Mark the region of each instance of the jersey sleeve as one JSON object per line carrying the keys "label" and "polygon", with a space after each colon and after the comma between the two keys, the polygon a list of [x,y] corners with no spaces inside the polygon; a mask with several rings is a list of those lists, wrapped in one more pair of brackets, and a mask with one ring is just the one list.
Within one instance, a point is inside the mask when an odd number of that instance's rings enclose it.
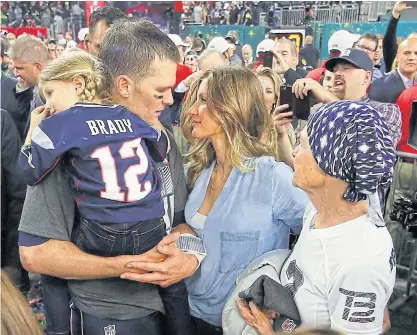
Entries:
{"label": "jersey sleeve", "polygon": [[292,183],[293,174],[290,168],[283,163],[275,163],[272,179],[273,218],[275,222],[282,221],[294,231],[297,233],[301,232],[304,212],[309,201],[305,192],[300,189],[293,186]]}
{"label": "jersey sleeve", "polygon": [[62,154],[69,150],[73,146],[74,140],[74,134],[65,129],[72,123],[67,122],[67,116],[58,114],[42,121],[33,131],[31,145],[22,147],[19,159],[19,165],[24,181],[31,186],[35,185],[48,175],[58,163]]}
{"label": "jersey sleeve", "polygon": [[331,328],[347,334],[365,334],[380,335],[382,332],[384,310],[392,291],[391,276],[388,270],[388,264],[385,269],[377,264],[372,264],[355,264],[348,266],[344,266],[341,271],[337,273],[328,295],[328,304],[331,323]]}

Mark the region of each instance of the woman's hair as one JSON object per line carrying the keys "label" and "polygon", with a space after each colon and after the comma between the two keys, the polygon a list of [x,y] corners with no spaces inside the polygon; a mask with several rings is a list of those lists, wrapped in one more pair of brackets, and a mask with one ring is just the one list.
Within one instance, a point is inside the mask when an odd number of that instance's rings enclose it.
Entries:
{"label": "woman's hair", "polygon": [[253,72],[243,67],[223,66],[207,71],[200,79],[192,84],[186,100],[183,106],[181,116],[181,123],[184,135],[191,144],[186,160],[190,185],[193,185],[203,170],[209,166],[216,158],[213,146],[209,138],[200,139],[192,137],[192,119],[189,113],[198,99],[197,93],[201,82],[206,79],[208,84],[207,95],[207,107],[213,118],[218,122],[225,133],[230,146],[229,156],[233,167],[239,168],[243,172],[253,171],[255,167],[248,167],[245,163],[246,159],[264,156],[272,156],[277,158],[276,134],[273,127],[272,120],[264,104],[263,92],[260,82]]}
{"label": "woman's hair", "polygon": [[279,100],[280,94],[280,90],[282,83],[281,79],[277,73],[271,69],[266,67],[259,67],[256,71],[256,75],[259,77],[267,77],[271,79],[273,83],[274,87],[275,97],[275,102],[270,112],[274,111],[277,104]]}
{"label": "woman's hair", "polygon": [[25,334],[38,335],[42,335],[39,324],[36,320],[28,304],[24,297],[16,287],[12,283],[4,270],[1,270],[1,335],[20,335]]}
{"label": "woman's hair", "polygon": [[86,102],[98,99],[104,102],[108,101],[110,97],[110,91],[112,84],[112,80],[104,65],[97,58],[86,52],[81,50],[73,50],[64,53],[59,57],[50,62],[46,68],[41,72],[40,77],[39,86],[41,95],[43,95],[43,91],[42,87],[46,82],[53,81],[61,81],[70,82],[78,77],[82,77],[85,82],[85,88],[80,97],[80,101]]}

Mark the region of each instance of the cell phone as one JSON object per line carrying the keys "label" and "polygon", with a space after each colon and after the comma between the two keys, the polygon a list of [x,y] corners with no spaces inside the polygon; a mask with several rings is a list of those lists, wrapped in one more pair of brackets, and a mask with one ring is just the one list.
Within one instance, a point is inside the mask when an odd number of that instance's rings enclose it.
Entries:
{"label": "cell phone", "polygon": [[294,117],[301,120],[308,120],[310,113],[311,104],[312,100],[312,94],[310,90],[307,95],[307,96],[302,99],[297,99],[294,94],[293,107],[293,109],[292,109]]}
{"label": "cell phone", "polygon": [[308,95],[302,99],[298,99],[292,91],[292,86],[285,85],[281,87],[280,94],[280,106],[285,104],[289,105],[288,111],[292,111],[295,118],[303,120],[307,120],[310,114],[310,110],[312,102],[312,93],[308,91]]}
{"label": "cell phone", "polygon": [[293,102],[293,98],[294,96],[292,92],[292,87],[290,86],[285,85],[280,87],[280,98],[279,105],[285,105],[285,104],[289,105],[289,111],[292,111]]}
{"label": "cell phone", "polygon": [[264,55],[263,62],[263,66],[266,67],[271,68],[272,70],[273,58],[273,53],[270,51],[266,51]]}
{"label": "cell phone", "polygon": [[417,101],[413,101],[412,104],[412,111],[409,123],[409,130],[408,145],[417,150]]}

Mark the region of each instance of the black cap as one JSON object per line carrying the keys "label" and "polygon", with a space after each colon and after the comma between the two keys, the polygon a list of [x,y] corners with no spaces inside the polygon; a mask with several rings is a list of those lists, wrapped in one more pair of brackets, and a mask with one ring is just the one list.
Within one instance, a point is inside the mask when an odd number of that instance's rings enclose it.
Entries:
{"label": "black cap", "polygon": [[236,39],[233,35],[229,35],[229,34],[225,36],[225,40],[229,41],[233,44],[236,44]]}
{"label": "black cap", "polygon": [[331,58],[326,62],[325,66],[327,70],[333,72],[334,66],[338,63],[343,62],[351,64],[356,67],[363,70],[373,72],[373,63],[369,56],[362,50],[350,48],[345,50],[337,57]]}
{"label": "black cap", "polygon": [[281,315],[274,320],[274,330],[288,333],[293,331],[301,325],[301,319],[296,305],[292,295],[288,289],[266,275],[262,275],[253,283],[251,287],[239,293],[238,296],[248,302],[252,301],[260,308],[277,312]]}

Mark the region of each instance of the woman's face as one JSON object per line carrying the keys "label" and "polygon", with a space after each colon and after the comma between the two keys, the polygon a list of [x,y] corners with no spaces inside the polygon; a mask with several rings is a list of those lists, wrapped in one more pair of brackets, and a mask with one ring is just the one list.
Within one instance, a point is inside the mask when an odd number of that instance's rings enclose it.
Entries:
{"label": "woman's face", "polygon": [[303,131],[300,134],[300,143],[294,150],[294,164],[293,185],[307,192],[319,186],[323,186],[325,174],[318,165],[311,151],[309,143],[307,131],[307,127],[304,127]]}
{"label": "woman's face", "polygon": [[208,82],[205,78],[200,85],[198,92],[198,99],[193,106],[189,112],[192,119],[192,136],[196,138],[209,138],[217,135],[223,132],[220,125],[214,118],[207,105],[207,96]]}
{"label": "woman's face", "polygon": [[332,92],[333,90],[333,86],[335,77],[334,73],[327,70],[326,70],[324,74],[323,83],[322,85],[327,91]]}
{"label": "woman's face", "polygon": [[190,68],[193,72],[196,72],[197,70],[197,57],[194,55],[188,55],[185,57],[184,64],[185,65]]}
{"label": "woman's face", "polygon": [[259,76],[258,78],[263,88],[264,98],[264,102],[266,107],[268,111],[271,111],[274,104],[277,100],[277,97],[275,91],[274,84],[272,79],[266,76]]}

